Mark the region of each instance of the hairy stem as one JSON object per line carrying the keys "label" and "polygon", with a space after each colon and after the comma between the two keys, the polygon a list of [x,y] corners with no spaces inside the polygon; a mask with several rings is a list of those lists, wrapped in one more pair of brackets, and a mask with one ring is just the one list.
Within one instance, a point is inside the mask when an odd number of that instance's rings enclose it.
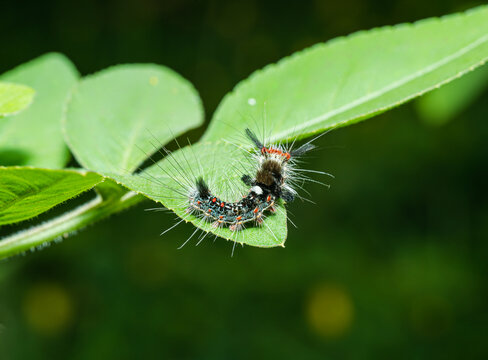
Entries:
{"label": "hairy stem", "polygon": [[46,246],[51,242],[62,237],[68,237],[69,234],[86,226],[138,203],[146,198],[133,192],[127,192],[120,196],[104,199],[101,195],[67,213],[41,224],[6,237],[0,240],[0,259],[15,255],[34,248]]}

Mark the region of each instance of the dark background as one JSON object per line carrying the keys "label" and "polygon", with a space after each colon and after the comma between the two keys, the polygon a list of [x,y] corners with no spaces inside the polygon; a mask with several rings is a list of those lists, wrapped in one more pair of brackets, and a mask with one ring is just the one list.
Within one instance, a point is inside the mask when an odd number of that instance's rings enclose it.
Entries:
{"label": "dark background", "polygon": [[[57,245],[0,263],[0,359],[122,359],[147,358],[196,359],[434,359],[484,359],[488,358],[487,261],[488,246],[487,119],[488,91],[483,92],[457,116],[436,126],[418,114],[412,102],[366,122],[329,133],[318,141],[319,148],[306,166],[334,173],[330,191],[313,184],[307,187],[317,204],[296,202],[288,206],[299,229],[290,226],[286,249],[237,248],[231,259],[232,244],[221,239],[177,249],[194,229],[186,224],[159,238],[159,233],[173,224],[173,215],[143,211],[154,205],[149,202],[90,227]],[[360,30],[450,13],[474,6],[476,2],[411,0],[393,1],[374,0],[306,1],[86,1],[81,4],[61,0],[46,2],[4,2],[0,7],[0,73],[48,51],[60,51],[70,58],[84,75],[117,63],[150,62],[167,65],[191,81],[199,91],[205,105],[208,120],[223,95],[254,70],[312,44]],[[204,132],[204,127],[191,133],[193,142]]]}

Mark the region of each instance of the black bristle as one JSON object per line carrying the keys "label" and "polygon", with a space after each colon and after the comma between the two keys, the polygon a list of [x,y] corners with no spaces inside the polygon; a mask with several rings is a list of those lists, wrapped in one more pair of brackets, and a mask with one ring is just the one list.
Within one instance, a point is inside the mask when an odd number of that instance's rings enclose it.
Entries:
{"label": "black bristle", "polygon": [[254,185],[254,181],[253,181],[252,177],[246,174],[242,176],[241,179],[245,185],[249,186],[253,186]]}
{"label": "black bristle", "polygon": [[259,149],[263,148],[264,146],[259,140],[255,134],[248,128],[247,127],[245,131],[246,133],[246,134],[250,139],[256,146]]}
{"label": "black bristle", "polygon": [[316,148],[316,146],[312,144],[308,143],[305,144],[296,149],[291,151],[290,153],[291,157],[297,157],[301,156],[307,152],[315,148]]}
{"label": "black bristle", "polygon": [[196,187],[198,192],[201,197],[206,197],[210,195],[210,191],[208,186],[201,176],[196,179]]}

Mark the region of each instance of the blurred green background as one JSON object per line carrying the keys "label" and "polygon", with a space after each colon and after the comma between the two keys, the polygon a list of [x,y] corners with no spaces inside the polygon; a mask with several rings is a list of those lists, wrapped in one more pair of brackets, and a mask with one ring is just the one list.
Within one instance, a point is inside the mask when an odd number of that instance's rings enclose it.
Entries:
{"label": "blurred green background", "polygon": [[[61,243],[0,263],[0,359],[275,359],[488,359],[488,262],[488,195],[486,161],[488,157],[487,86],[486,69],[481,69],[436,95],[411,103],[360,124],[332,132],[317,141],[321,149],[310,156],[307,167],[334,173],[330,190],[312,184],[307,187],[317,205],[298,201],[288,206],[298,230],[290,226],[286,249],[237,248],[231,259],[232,243],[207,239],[198,248],[192,242],[180,250],[176,250],[193,231],[192,225],[182,225],[160,238],[159,233],[174,223],[173,215],[143,211],[154,206],[150,201],[88,228]],[[191,81],[199,90],[206,109],[207,122],[222,96],[252,71],[304,47],[362,29],[410,21],[462,10],[478,3],[458,1],[385,0],[303,1],[100,1],[89,0],[79,3],[60,1],[2,2],[0,73],[50,50],[65,53],[84,75],[117,63],[152,62],[169,66]],[[203,128],[189,134],[193,142],[204,132]],[[3,233],[16,230],[4,227]]]}

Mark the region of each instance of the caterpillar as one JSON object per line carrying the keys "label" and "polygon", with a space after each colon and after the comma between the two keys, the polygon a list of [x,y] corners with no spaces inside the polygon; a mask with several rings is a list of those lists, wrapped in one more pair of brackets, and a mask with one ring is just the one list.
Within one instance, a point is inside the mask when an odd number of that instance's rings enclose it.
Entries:
{"label": "caterpillar", "polygon": [[227,226],[232,232],[242,230],[245,224],[253,222],[257,226],[262,226],[264,211],[275,212],[275,203],[281,199],[288,203],[293,201],[297,193],[290,183],[290,178],[294,171],[295,160],[315,147],[310,141],[296,149],[286,149],[279,145],[265,146],[248,127],[244,132],[255,146],[254,157],[258,165],[254,178],[247,174],[241,177],[242,182],[250,188],[247,194],[240,200],[236,202],[226,202],[212,194],[207,184],[202,177],[198,177],[195,182],[195,189],[190,193],[187,212],[200,217],[212,223],[212,226],[217,227]]}
{"label": "caterpillar", "polygon": [[[290,145],[278,143],[267,144],[265,140],[260,140],[252,130],[246,128],[244,132],[245,139],[253,146],[240,145],[224,140],[220,148],[226,155],[223,165],[220,153],[194,152],[191,144],[186,150],[181,148],[177,140],[175,140],[180,151],[174,154],[162,145],[167,166],[161,166],[155,162],[157,166],[152,168],[150,172],[139,174],[155,186],[169,190],[168,196],[154,195],[154,199],[160,199],[182,218],[161,234],[161,236],[185,221],[191,221],[192,217],[201,220],[200,226],[194,222],[197,228],[180,247],[184,246],[199,230],[202,223],[208,223],[214,228],[227,228],[233,233],[232,240],[237,244],[238,236],[248,227],[267,227],[273,237],[279,242],[272,230],[266,223],[265,219],[276,211],[282,211],[278,205],[283,202],[288,204],[298,198],[305,200],[297,191],[305,180],[327,186],[322,182],[311,179],[305,174],[307,172],[333,176],[325,172],[298,168],[302,157],[317,146],[311,143],[326,133],[321,134],[304,144],[295,148],[295,140]],[[205,170],[201,163],[202,156],[207,157],[205,162],[209,164],[208,157],[212,158],[221,170],[216,171],[217,179],[205,178],[197,172]],[[212,187],[218,188],[216,182],[230,186],[227,194],[233,193],[233,201],[226,201],[211,190]],[[237,156],[230,155],[226,145],[231,145],[244,152]],[[231,161],[242,167],[243,171],[231,171],[231,167],[238,168],[229,164],[229,158],[236,159]],[[202,229],[202,234],[197,244],[201,243],[210,232]],[[251,165],[246,167],[241,163],[244,158]],[[222,178],[222,173],[230,174],[227,179]],[[205,173],[212,174],[212,169],[206,168]],[[162,207],[148,210],[167,210]],[[199,144],[198,148],[204,148],[207,144]],[[233,183],[237,178],[241,185]],[[287,221],[293,222],[287,217]]]}

